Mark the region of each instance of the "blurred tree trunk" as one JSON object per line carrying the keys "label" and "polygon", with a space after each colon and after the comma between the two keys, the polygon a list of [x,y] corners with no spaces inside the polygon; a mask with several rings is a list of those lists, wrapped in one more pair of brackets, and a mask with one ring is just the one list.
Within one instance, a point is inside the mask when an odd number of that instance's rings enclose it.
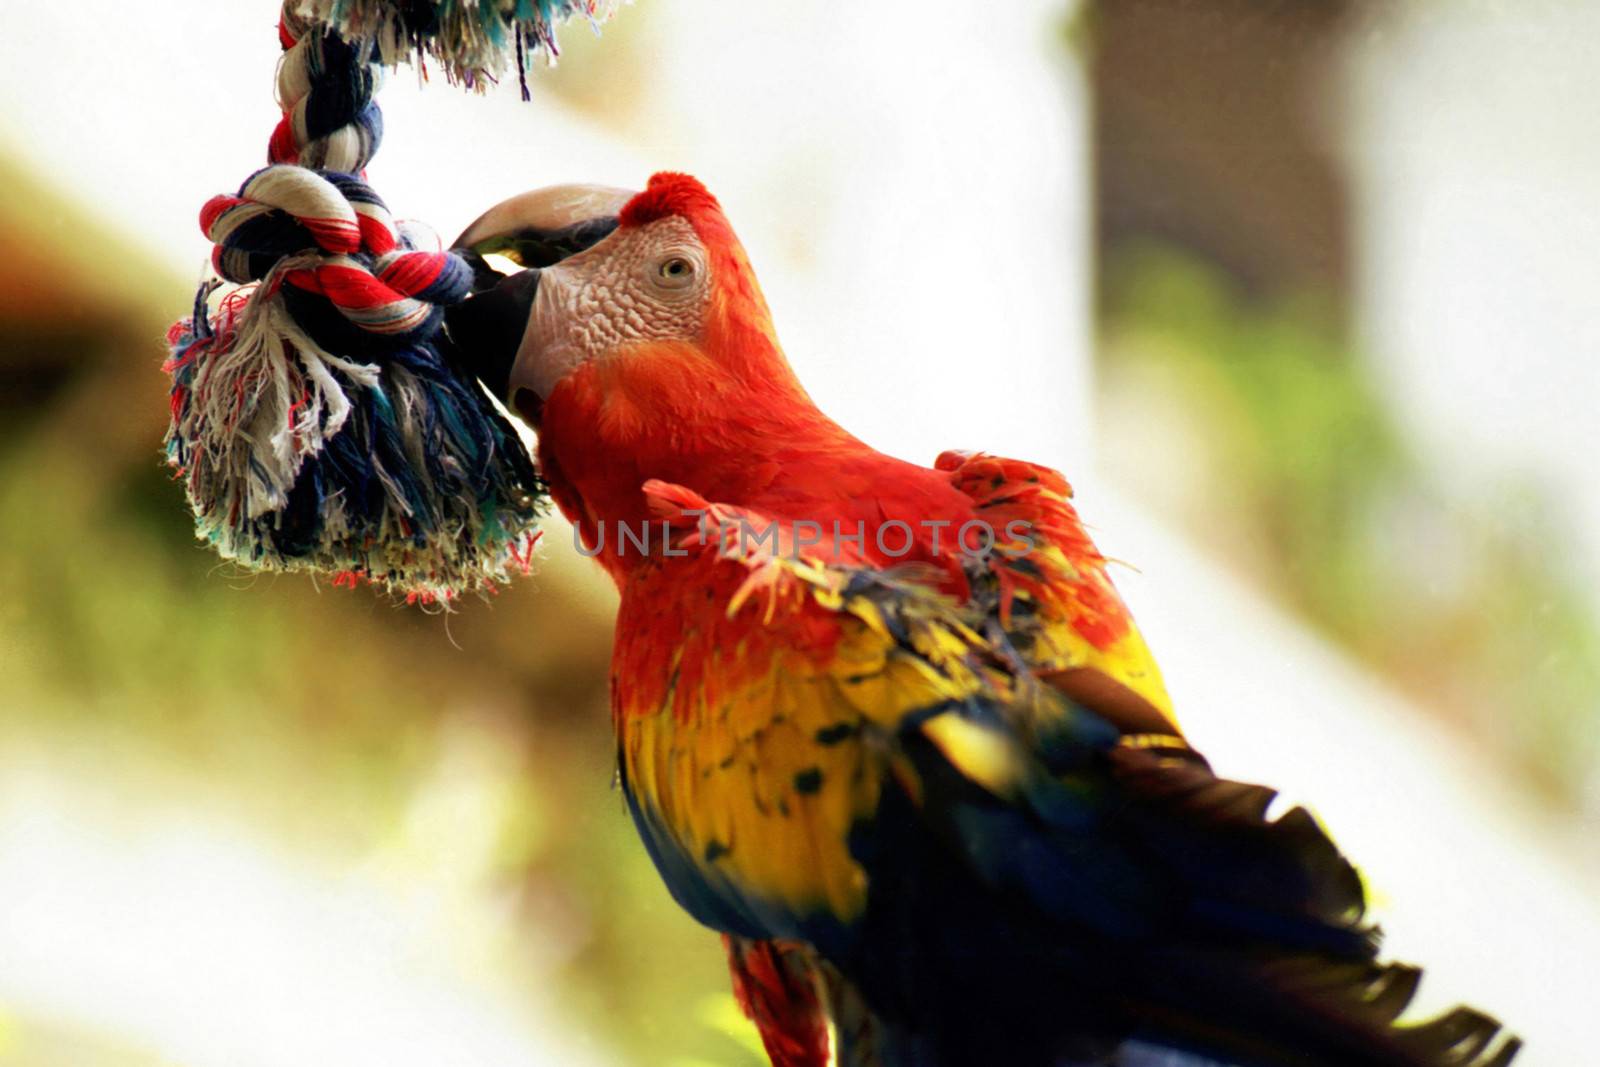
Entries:
{"label": "blurred tree trunk", "polygon": [[1229,272],[1252,294],[1264,296],[1310,291],[1325,294],[1339,320],[1345,318],[1350,268],[1346,185],[1328,134],[1330,97],[1320,94],[1325,66],[1339,44],[1343,21],[1357,6],[1356,0],[1096,0],[1083,17],[1092,83],[1098,254],[1104,263],[1128,243],[1153,239],[1180,246]]}
{"label": "blurred tree trunk", "polygon": [[163,337],[168,321],[182,313],[188,288],[91,213],[27,173],[18,163],[0,157],[0,246],[8,251],[0,265],[0,418],[12,432],[8,450],[23,470],[47,460],[56,478],[71,478],[74,491],[63,496],[75,506],[90,507],[130,475],[146,474],[157,467],[166,412]]}

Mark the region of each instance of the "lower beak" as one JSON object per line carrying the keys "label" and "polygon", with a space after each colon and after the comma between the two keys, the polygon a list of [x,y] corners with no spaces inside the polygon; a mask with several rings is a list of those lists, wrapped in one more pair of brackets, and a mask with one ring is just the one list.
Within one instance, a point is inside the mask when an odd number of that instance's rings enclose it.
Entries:
{"label": "lower beak", "polygon": [[529,268],[508,276],[492,286],[447,309],[445,315],[446,326],[459,351],[461,362],[497,398],[509,403],[511,372],[531,320],[541,272],[539,268]]}

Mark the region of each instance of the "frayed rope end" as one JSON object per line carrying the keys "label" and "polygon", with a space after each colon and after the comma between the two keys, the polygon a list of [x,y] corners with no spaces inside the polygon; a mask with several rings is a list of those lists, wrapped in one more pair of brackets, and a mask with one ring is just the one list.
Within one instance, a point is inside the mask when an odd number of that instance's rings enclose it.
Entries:
{"label": "frayed rope end", "polygon": [[571,20],[585,20],[596,30],[616,10],[618,0],[503,0],[497,3],[462,4],[456,0],[435,0],[431,3],[398,3],[393,0],[299,0],[288,5],[300,22],[331,28],[346,40],[364,42],[385,67],[415,61],[421,69],[427,56],[432,56],[444,70],[448,82],[481,92],[514,66],[525,100],[527,63],[539,56],[552,63],[559,54],[557,28]]}

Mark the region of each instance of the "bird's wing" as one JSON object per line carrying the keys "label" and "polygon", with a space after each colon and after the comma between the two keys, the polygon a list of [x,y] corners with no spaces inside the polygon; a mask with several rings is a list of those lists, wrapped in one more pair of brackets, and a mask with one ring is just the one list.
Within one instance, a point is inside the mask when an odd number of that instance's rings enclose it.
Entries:
{"label": "bird's wing", "polygon": [[[1066,1033],[1114,1027],[1267,1063],[1494,1066],[1508,1062],[1512,1046],[1491,1047],[1498,1024],[1464,1009],[1417,1028],[1395,1025],[1417,983],[1414,969],[1378,964],[1358,876],[1304,809],[1267,819],[1272,790],[1217,779],[1201,759],[1181,747],[1147,747],[1033,677],[973,603],[957,603],[929,576],[769,551],[728,558],[729,545],[694,530],[677,539],[678,552],[624,590],[613,675],[623,789],[647,847],[678,901],[705,924],[745,939],[806,942],[850,980],[886,1022],[884,1063],[941,1062],[933,1051],[996,1036],[1037,1052]],[[669,506],[730,514],[680,488],[652,483],[646,490]]]}
{"label": "bird's wing", "polygon": [[1038,464],[979,453],[948,451],[934,463],[973,503],[975,512],[998,539],[997,548],[976,562],[973,598],[986,617],[1006,635],[1028,669],[1119,727],[1124,734],[1179,734],[1173,708],[1155,660],[1111,580],[1106,559],[1097,549],[1072,504],[1073,489],[1061,473]]}

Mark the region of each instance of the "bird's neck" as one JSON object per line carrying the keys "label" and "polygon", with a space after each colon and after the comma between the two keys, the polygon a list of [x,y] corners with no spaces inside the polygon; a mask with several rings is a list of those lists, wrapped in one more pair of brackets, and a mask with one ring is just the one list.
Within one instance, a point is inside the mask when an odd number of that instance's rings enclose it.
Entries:
{"label": "bird's neck", "polygon": [[851,486],[837,477],[844,470],[862,471],[886,460],[819,411],[785,364],[774,360],[733,373],[692,346],[672,345],[618,356],[581,367],[558,385],[546,403],[540,433],[540,462],[558,506],[575,526],[586,547],[620,582],[641,557],[619,554],[619,530],[630,528],[660,537],[661,516],[642,489],[651,478],[684,486],[711,502],[824,521],[848,505]]}

